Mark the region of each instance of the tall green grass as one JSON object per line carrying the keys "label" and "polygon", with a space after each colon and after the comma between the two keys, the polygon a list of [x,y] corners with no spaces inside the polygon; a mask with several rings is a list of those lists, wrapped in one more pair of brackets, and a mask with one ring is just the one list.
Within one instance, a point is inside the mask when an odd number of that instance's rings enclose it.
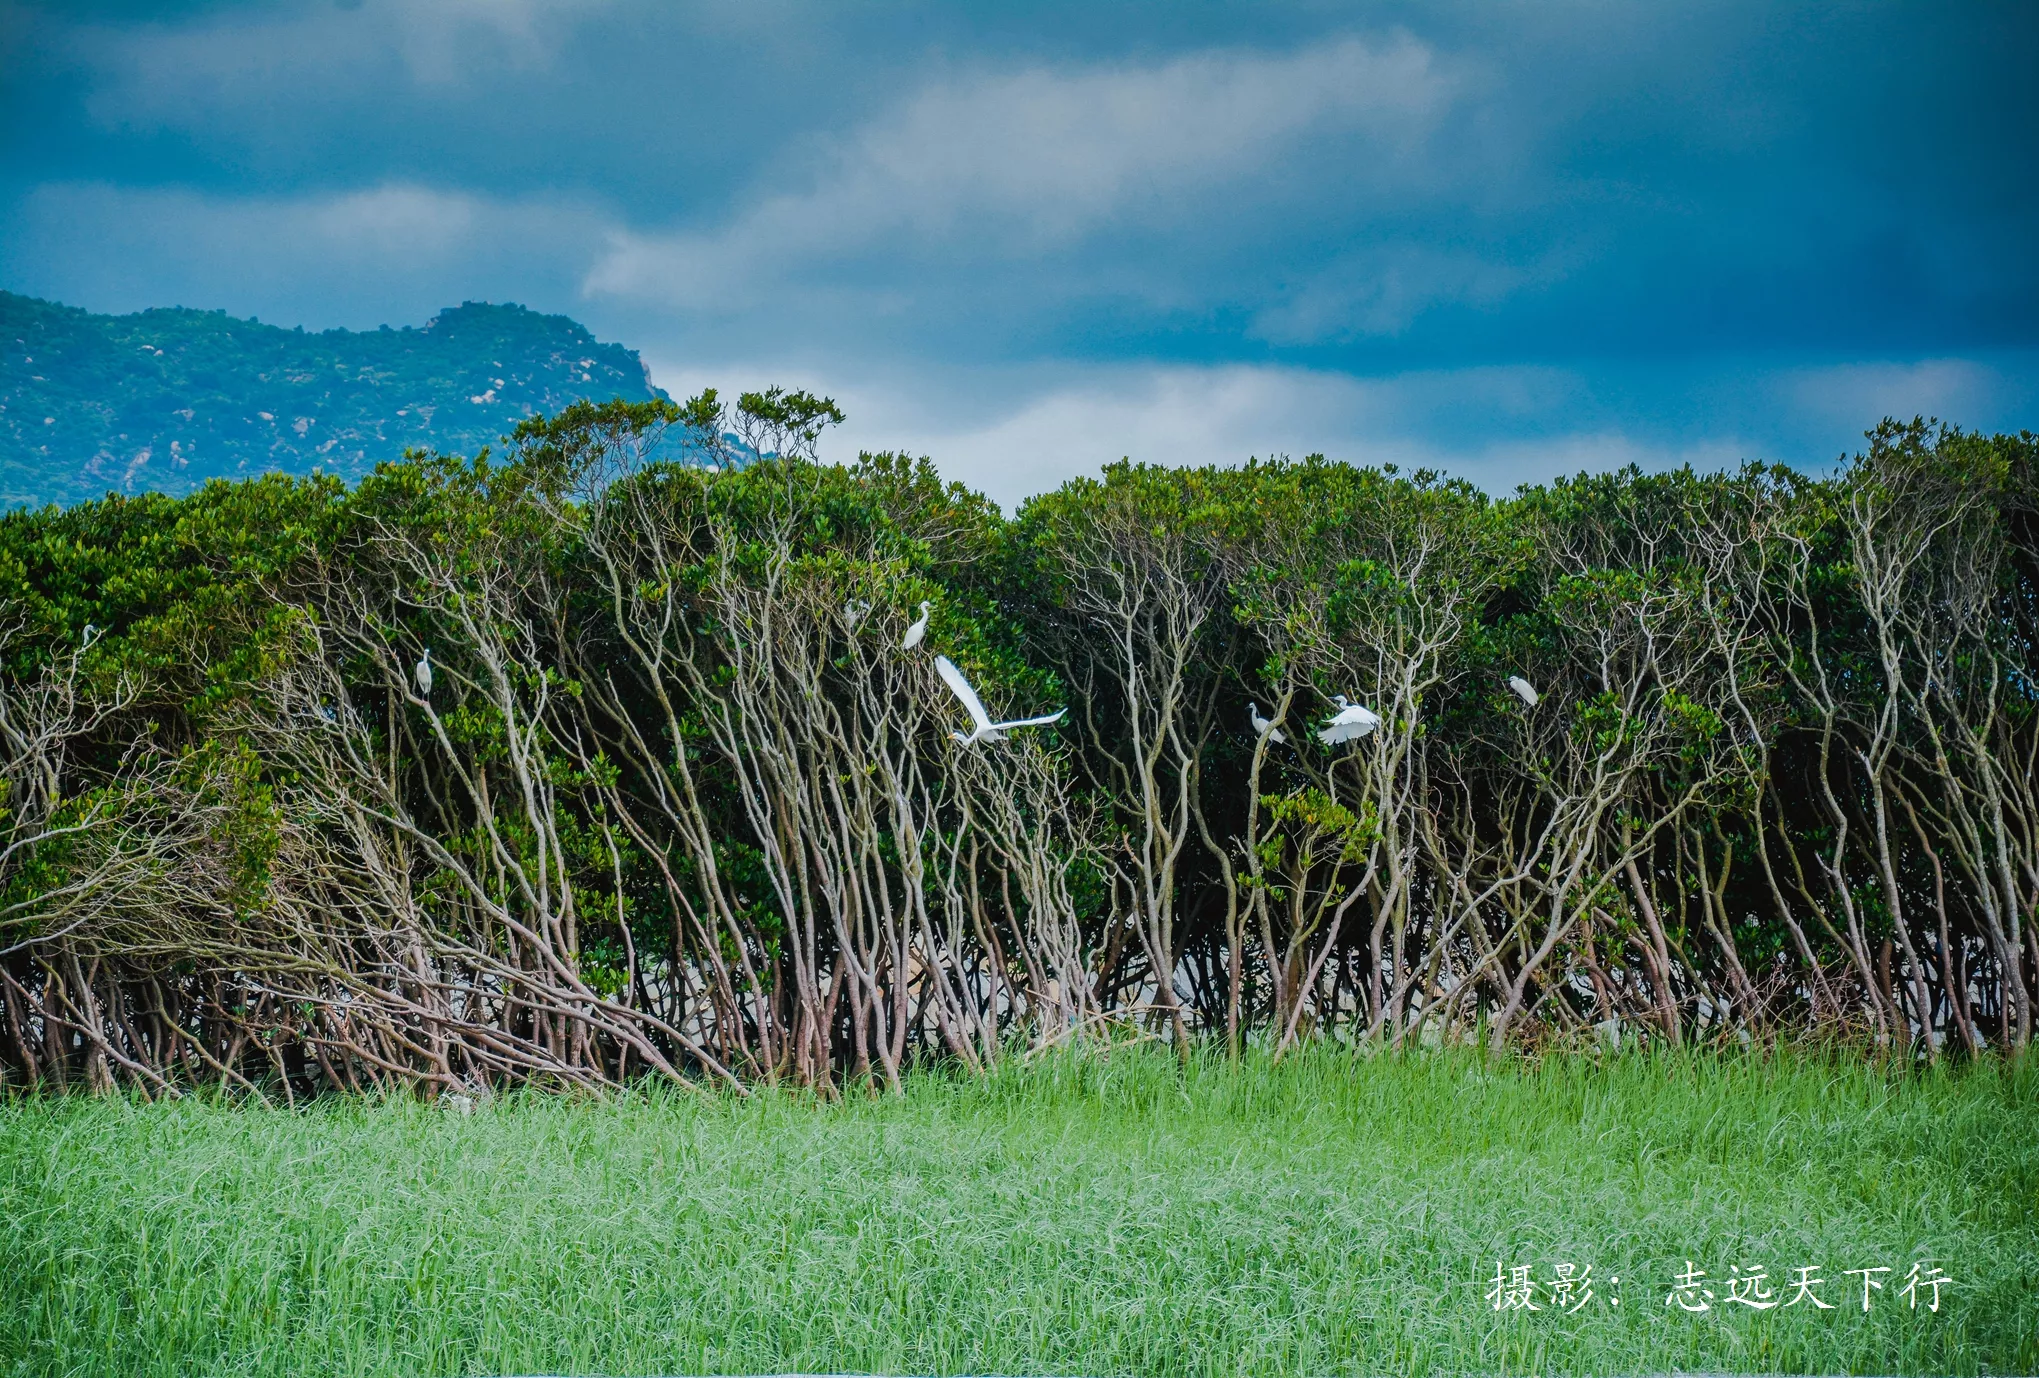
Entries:
{"label": "tall green grass", "polygon": [[[1331,1052],[1237,1068],[1139,1052],[1053,1061],[969,1082],[922,1076],[904,1099],[518,1097],[458,1115],[441,1106],[333,1101],[292,1113],[189,1101],[43,1100],[0,1106],[0,1372],[21,1374],[932,1373],[1140,1374],[1718,1371],[2039,1372],[2039,1076],[2031,1065],[1903,1074],[1840,1058],[1653,1056],[1505,1063],[1445,1054],[1355,1061]],[[1484,1296],[1497,1263],[1530,1265],[1541,1282],[1558,1262],[1589,1264],[1600,1295],[1581,1312],[1495,1313]],[[1764,1265],[1780,1300],[1791,1269],[1817,1266],[1833,1311],[1726,1306],[1722,1281],[1734,1265]],[[1929,1259],[1956,1280],[1936,1315],[1894,1295],[1913,1259]],[[1715,1309],[1693,1316],[1664,1303],[1687,1259],[1710,1274]],[[1893,1267],[1866,1316],[1848,1268]]]}

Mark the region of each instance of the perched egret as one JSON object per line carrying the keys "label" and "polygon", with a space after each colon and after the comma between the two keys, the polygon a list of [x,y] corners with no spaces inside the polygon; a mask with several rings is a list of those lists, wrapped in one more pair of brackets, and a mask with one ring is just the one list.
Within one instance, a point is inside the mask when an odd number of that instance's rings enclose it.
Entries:
{"label": "perched egret", "polygon": [[1519,676],[1510,676],[1506,683],[1514,694],[1530,707],[1536,706],[1540,697],[1536,689],[1525,679]]}
{"label": "perched egret", "polygon": [[1272,721],[1262,716],[1256,703],[1249,702],[1250,721],[1257,735],[1268,738],[1272,743],[1279,744],[1286,742],[1285,735]]}
{"label": "perched egret", "polygon": [[991,721],[977,694],[959,669],[945,656],[938,655],[935,662],[938,673],[961,701],[973,722],[973,731],[967,735],[952,731],[952,737],[962,745],[969,746],[981,740],[1000,740],[1009,729],[1051,724],[1063,717],[1066,709],[1048,715],[996,723]]}
{"label": "perched egret", "polygon": [[1340,710],[1317,735],[1325,744],[1336,745],[1361,738],[1379,726],[1381,720],[1378,715],[1363,706],[1350,703],[1344,695],[1339,695],[1332,698]]}
{"label": "perched egret", "polygon": [[901,650],[910,651],[916,648],[924,639],[930,619],[931,602],[923,601],[919,603],[920,615],[907,629],[901,645]]}
{"label": "perched egret", "polygon": [[433,685],[433,672],[429,658],[429,647],[426,647],[414,671],[415,680],[421,696],[429,698]]}
{"label": "perched egret", "polygon": [[95,624],[87,623],[84,628],[81,637],[81,644],[88,647],[97,638],[98,630]]}
{"label": "perched egret", "polygon": [[846,623],[853,628],[863,616],[869,612],[871,605],[868,600],[858,599],[850,599],[844,604],[843,611]]}

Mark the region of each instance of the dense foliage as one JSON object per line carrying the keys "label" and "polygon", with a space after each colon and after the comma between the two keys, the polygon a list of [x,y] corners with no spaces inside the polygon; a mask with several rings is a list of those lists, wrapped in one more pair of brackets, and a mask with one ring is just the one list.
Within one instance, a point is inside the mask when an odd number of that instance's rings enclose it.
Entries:
{"label": "dense foliage", "polygon": [[518,306],[471,303],[444,311],[420,329],[308,333],[181,307],[112,317],[0,291],[0,506],[80,501],[113,491],[191,493],[212,479],[319,470],[353,480],[413,445],[471,454],[537,413],[554,413],[582,398],[662,399],[634,351],[599,342],[567,317],[541,315]]}
{"label": "dense foliage", "polygon": [[[505,455],[415,455],[362,481],[272,478],[0,519],[0,996],[0,1063],[12,1078],[164,1090],[207,1078],[293,1096],[324,1087],[678,1079],[896,1082],[916,1055],[986,1068],[1011,1047],[1145,1030],[1180,1041],[1510,1042],[1571,1036],[1680,1042],[1840,1030],[1915,1057],[2029,1045],[2039,972],[2038,440],[1885,423],[1865,453],[1823,481],[1780,470],[1583,476],[1496,502],[1460,482],[1304,460],[1189,471],[1121,464],[1028,503],[1014,518],[900,455],[825,466],[813,454],[832,404],[778,391],[719,402],[584,405],[523,425]],[[1002,717],[1068,706],[1061,724],[970,745],[933,655],[950,656]],[[676,434],[712,450],[732,425],[763,462],[735,470],[646,460]],[[1377,730],[1333,746],[1316,735],[1341,695],[1377,714]],[[933,613],[924,645],[901,647],[923,601]]]}

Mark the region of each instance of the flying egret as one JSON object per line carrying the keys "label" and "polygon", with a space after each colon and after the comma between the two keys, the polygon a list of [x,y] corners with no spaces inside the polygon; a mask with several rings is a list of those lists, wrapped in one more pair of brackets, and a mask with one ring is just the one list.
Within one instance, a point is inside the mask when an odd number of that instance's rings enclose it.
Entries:
{"label": "flying egret", "polygon": [[1286,742],[1285,735],[1272,721],[1262,716],[1256,703],[1249,702],[1250,721],[1257,735],[1268,738],[1272,743],[1279,744]]}
{"label": "flying egret", "polygon": [[959,669],[945,656],[938,655],[935,662],[938,673],[961,701],[974,723],[973,731],[968,735],[952,731],[952,737],[960,744],[968,746],[982,740],[1000,740],[1009,729],[1051,724],[1064,716],[1066,709],[1048,715],[995,723],[991,721],[977,694]]}
{"label": "flying egret", "polygon": [[1535,707],[1539,700],[1539,693],[1527,680],[1519,676],[1512,675],[1507,679],[1507,684],[1511,691],[1529,707]]}
{"label": "flying egret", "polygon": [[414,671],[415,680],[421,696],[429,698],[433,685],[433,672],[429,659],[429,647],[426,647],[423,654]]}
{"label": "flying egret", "polygon": [[907,629],[901,645],[902,651],[911,651],[921,643],[926,633],[930,618],[931,602],[923,601],[919,603],[920,615]]}
{"label": "flying egret", "polygon": [[1378,715],[1363,706],[1350,703],[1344,695],[1336,695],[1332,700],[1340,710],[1317,735],[1325,744],[1336,745],[1364,737],[1378,726],[1381,720]]}

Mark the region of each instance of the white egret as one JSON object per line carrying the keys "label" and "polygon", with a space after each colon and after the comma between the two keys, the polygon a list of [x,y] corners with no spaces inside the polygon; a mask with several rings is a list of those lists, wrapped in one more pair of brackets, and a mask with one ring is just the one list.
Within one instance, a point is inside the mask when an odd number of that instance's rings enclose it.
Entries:
{"label": "white egret", "polygon": [[846,623],[853,628],[871,608],[871,604],[868,600],[860,599],[850,599],[844,604],[843,611]]}
{"label": "white egret", "polygon": [[1336,695],[1332,700],[1340,710],[1318,734],[1320,740],[1329,745],[1336,745],[1361,738],[1379,726],[1381,720],[1377,714],[1363,706],[1350,703],[1344,695]]}
{"label": "white egret", "polygon": [[952,737],[962,745],[969,746],[981,740],[1000,740],[1010,729],[1051,724],[1063,717],[1066,709],[1048,715],[993,723],[977,694],[959,669],[945,656],[938,655],[935,662],[938,673],[962,702],[973,723],[973,731],[967,735],[952,731]]}
{"label": "white egret", "polygon": [[919,602],[920,616],[907,629],[901,645],[901,650],[910,651],[916,648],[924,639],[930,620],[931,603],[927,601]]}
{"label": "white egret", "polygon": [[98,637],[99,631],[95,624],[87,623],[83,630],[81,638],[81,649],[89,648]]}
{"label": "white egret", "polygon": [[1286,742],[1286,738],[1282,731],[1274,725],[1273,721],[1262,716],[1256,703],[1249,702],[1250,721],[1257,735],[1268,738],[1272,743],[1279,744]]}
{"label": "white egret", "polygon": [[1512,675],[1507,679],[1507,684],[1511,691],[1529,707],[1537,706],[1540,697],[1536,689],[1524,678]]}
{"label": "white egret", "polygon": [[433,685],[433,670],[429,660],[429,647],[426,647],[423,654],[414,671],[415,680],[421,696],[429,698]]}

